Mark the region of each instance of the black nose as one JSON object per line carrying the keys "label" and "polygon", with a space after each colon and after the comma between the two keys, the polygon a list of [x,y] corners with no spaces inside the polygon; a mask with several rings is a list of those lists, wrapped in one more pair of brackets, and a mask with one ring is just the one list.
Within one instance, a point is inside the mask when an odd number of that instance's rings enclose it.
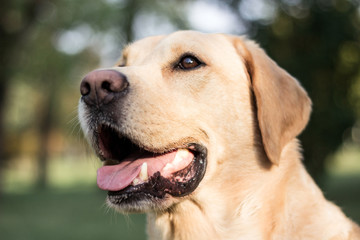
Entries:
{"label": "black nose", "polygon": [[91,105],[95,105],[99,106],[103,104],[106,104],[112,101],[114,97],[120,94],[124,94],[129,85],[126,76],[119,72],[114,70],[95,70],[86,75],[82,81],[80,86],[80,90],[82,97],[86,104]]}

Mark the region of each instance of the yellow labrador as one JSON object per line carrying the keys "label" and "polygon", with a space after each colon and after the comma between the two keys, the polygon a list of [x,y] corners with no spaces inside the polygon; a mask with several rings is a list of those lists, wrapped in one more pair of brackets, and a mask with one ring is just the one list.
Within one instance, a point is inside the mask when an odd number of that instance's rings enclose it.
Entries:
{"label": "yellow labrador", "polygon": [[218,34],[205,34],[189,31],[183,31],[164,36],[150,37],[136,42],[126,47],[117,65],[111,68],[95,70],[87,75],[81,83],[81,98],[79,106],[79,117],[84,133],[104,164],[98,171],[97,183],[100,188],[108,191],[107,203],[121,212],[146,212],[148,216],[148,233],[150,239],[205,239],[282,239],[286,240],[307,239],[360,239],[360,228],[346,217],[337,206],[327,201],[306,171],[301,161],[300,147],[296,137],[307,124],[311,109],[311,102],[307,94],[297,81],[275,63],[253,42],[240,37]]}

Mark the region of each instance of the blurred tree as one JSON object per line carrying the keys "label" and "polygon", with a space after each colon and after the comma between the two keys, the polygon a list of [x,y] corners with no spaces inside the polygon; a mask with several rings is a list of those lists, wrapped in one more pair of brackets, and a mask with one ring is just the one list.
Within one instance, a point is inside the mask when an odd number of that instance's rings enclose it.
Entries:
{"label": "blurred tree", "polygon": [[0,184],[1,182],[1,170],[7,157],[5,146],[6,146],[4,118],[5,112],[5,106],[7,95],[7,90],[8,90],[12,74],[16,71],[15,63],[19,60],[18,56],[14,56],[14,53],[21,43],[23,38],[36,19],[38,5],[43,1],[40,0],[35,0],[31,1],[20,2],[14,1],[1,1],[0,16],[0,90]]}
{"label": "blurred tree", "polygon": [[[3,2],[0,11],[0,54],[1,58],[0,75],[0,166],[6,152],[17,153],[21,152],[21,144],[16,143],[9,147],[4,137],[13,138],[18,139],[30,129],[33,129],[31,138],[27,137],[26,141],[36,145],[36,152],[38,175],[38,187],[45,187],[47,183],[47,164],[52,155],[50,143],[54,131],[62,126],[63,122],[67,120],[68,113],[64,112],[59,108],[69,95],[69,89],[78,100],[78,84],[85,73],[98,66],[103,54],[114,59],[120,56],[120,48],[126,43],[133,40],[143,26],[157,30],[158,25],[149,26],[149,23],[156,23],[160,21],[171,23],[175,30],[186,25],[179,13],[181,1],[170,3],[157,0],[150,1],[130,0],[110,0],[106,1],[88,0],[65,0],[61,1],[51,0],[20,0]],[[25,115],[25,111],[17,114],[18,122],[11,120],[14,102],[21,103],[23,109],[32,109],[32,113]],[[11,89],[16,92],[25,85],[31,90],[17,98],[5,94]]]}
{"label": "blurred tree", "polygon": [[[235,11],[246,23],[251,37],[257,40],[260,44],[277,63],[301,81],[308,92],[313,102],[313,110],[310,122],[304,133],[300,137],[304,150],[305,165],[316,180],[320,181],[324,173],[325,165],[328,156],[336,151],[346,136],[347,130],[353,126],[355,121],[355,106],[350,100],[349,92],[355,81],[359,81],[360,67],[360,27],[359,2],[347,0],[335,0],[331,1],[315,0],[286,0],[256,1],[252,2],[255,7],[265,3],[270,4],[263,12],[271,15],[264,19],[264,14],[257,17],[250,15],[244,18],[244,10],[247,0],[228,0],[227,3],[231,5]],[[258,13],[259,9],[253,13]]]}

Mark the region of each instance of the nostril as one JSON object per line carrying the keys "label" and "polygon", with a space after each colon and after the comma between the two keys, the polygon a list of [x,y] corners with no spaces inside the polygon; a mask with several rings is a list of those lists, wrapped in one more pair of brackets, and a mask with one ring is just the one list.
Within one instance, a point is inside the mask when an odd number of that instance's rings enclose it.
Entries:
{"label": "nostril", "polygon": [[111,83],[107,81],[104,81],[103,83],[102,81],[101,88],[109,92],[112,92],[111,87]]}
{"label": "nostril", "polygon": [[90,94],[91,88],[90,84],[86,81],[83,81],[81,84],[80,88],[80,92],[82,96],[86,96],[86,95]]}

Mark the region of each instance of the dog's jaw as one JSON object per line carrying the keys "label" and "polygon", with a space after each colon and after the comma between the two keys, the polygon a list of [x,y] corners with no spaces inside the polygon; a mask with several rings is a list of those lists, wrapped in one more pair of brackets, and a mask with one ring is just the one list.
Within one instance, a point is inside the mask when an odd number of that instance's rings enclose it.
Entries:
{"label": "dog's jaw", "polygon": [[[120,128],[100,116],[88,115],[91,111],[85,107],[81,101],[79,105],[79,118],[84,132],[86,136],[99,158],[103,160],[105,165],[111,165],[102,167],[98,172],[98,186],[103,189],[108,191],[107,203],[121,212],[137,212],[160,211],[168,208],[172,205],[193,192],[197,187],[201,181],[205,173],[207,161],[207,153],[206,148],[199,144],[191,142],[196,142],[196,140],[191,138],[186,138],[175,143],[168,144],[161,149],[152,149],[146,142],[142,143],[138,146],[139,140],[131,141]],[[144,166],[144,164],[149,165],[150,170],[146,170],[150,175],[143,179],[136,176],[140,174],[140,166]],[[134,172],[135,175],[126,177],[127,173]],[[132,132],[131,136],[137,135]],[[125,167],[127,170],[120,170]],[[160,162],[164,162],[162,166]],[[161,165],[157,167],[154,165]]]}

